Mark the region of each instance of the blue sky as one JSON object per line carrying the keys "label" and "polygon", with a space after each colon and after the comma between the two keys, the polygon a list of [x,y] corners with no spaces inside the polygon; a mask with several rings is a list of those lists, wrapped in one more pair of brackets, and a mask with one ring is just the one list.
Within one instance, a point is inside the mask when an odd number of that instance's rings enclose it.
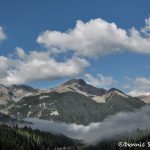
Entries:
{"label": "blue sky", "polygon": [[[141,29],[147,29],[145,23],[145,19],[149,17],[150,13],[150,1],[146,0],[136,0],[128,1],[130,0],[123,1],[117,0],[113,1],[103,0],[75,0],[77,1],[69,0],[37,0],[26,1],[24,0],[15,0],[11,1],[5,0],[1,0],[0,11],[0,25],[3,30],[3,32],[6,36],[6,40],[1,40],[0,45],[0,55],[10,60],[16,63],[20,63],[21,60],[24,63],[30,62],[33,56],[29,56],[33,51],[40,52],[44,52],[51,51],[52,48],[59,48],[59,52],[53,55],[50,54],[50,58],[53,58],[56,64],[63,61],[64,63],[63,67],[65,73],[66,61],[75,57],[82,59],[82,63],[77,66],[73,64],[73,65],[77,70],[59,77],[56,72],[56,79],[55,75],[49,74],[43,75],[35,81],[26,75],[27,80],[22,81],[22,80],[13,79],[12,83],[21,84],[19,83],[34,85],[32,86],[43,88],[51,87],[60,83],[70,78],[79,77],[83,77],[90,83],[100,87],[104,86],[106,89],[114,86],[130,93],[131,87],[136,92],[141,91],[136,86],[142,85],[143,93],[150,93],[150,84],[144,84],[150,82],[150,47],[148,50],[149,42],[150,42],[149,37],[145,34],[141,33]],[[71,47],[70,45],[62,44],[55,40],[45,39],[44,33],[47,31],[54,38],[51,31],[58,31],[61,35],[70,29],[75,30],[77,20],[81,20],[83,24],[89,23],[91,19],[95,20],[89,26],[91,27],[91,34],[97,38],[99,38],[99,36],[92,34],[92,29],[97,23],[100,24],[105,21],[109,24],[113,22],[119,28],[128,32],[133,27],[141,34],[140,36],[148,43],[138,43],[137,46],[131,45],[124,46],[124,43],[119,44],[120,51],[113,50],[111,53],[107,47],[105,51],[109,51],[108,54],[104,54],[96,49],[96,53],[91,58],[87,52],[81,55],[82,48],[76,48],[81,45]],[[2,67],[6,72],[5,78],[6,76],[11,82],[10,75],[19,70],[19,68],[16,64],[13,66]],[[22,60],[22,58],[15,58],[18,49],[21,49],[28,56],[28,60]],[[6,81],[4,78],[4,74],[0,75],[1,82]],[[101,83],[108,80],[108,85],[102,84]],[[94,52],[95,45],[89,50]],[[42,41],[37,41],[38,37],[42,37]],[[89,63],[88,66],[84,61],[83,65],[83,59]],[[58,39],[62,40],[62,36],[58,37]],[[102,20],[96,20],[97,18],[101,18]],[[143,48],[138,48],[138,44]],[[65,49],[68,49],[64,52],[61,52]],[[73,63],[77,61],[73,59]],[[78,68],[76,67],[82,66],[82,68]],[[111,44],[110,49],[113,49]],[[39,72],[42,71],[39,67]],[[97,82],[100,84],[93,84]],[[51,65],[51,63],[50,62],[47,64]],[[80,42],[86,42],[85,40]],[[22,70],[20,73],[22,76]],[[109,46],[110,39],[108,43]],[[105,49],[105,44],[103,48]]]}

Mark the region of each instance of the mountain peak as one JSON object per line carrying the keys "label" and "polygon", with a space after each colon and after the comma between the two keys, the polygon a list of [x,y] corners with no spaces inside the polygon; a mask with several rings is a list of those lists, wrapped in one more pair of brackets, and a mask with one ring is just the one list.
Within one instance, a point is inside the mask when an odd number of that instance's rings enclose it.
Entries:
{"label": "mountain peak", "polygon": [[73,79],[69,80],[62,84],[65,85],[78,85],[83,86],[87,85],[85,81],[82,79]]}
{"label": "mountain peak", "polygon": [[118,95],[122,97],[128,98],[130,96],[127,95],[123,92],[115,88],[112,88],[108,90],[107,93],[107,94],[112,96],[113,95]]}
{"label": "mountain peak", "polygon": [[16,89],[17,90],[21,89],[28,92],[36,92],[37,90],[30,86],[22,84],[18,85],[15,84],[11,86],[12,89]]}
{"label": "mountain peak", "polygon": [[115,88],[112,88],[107,91],[108,93],[117,91],[118,92],[123,93],[123,92]]}

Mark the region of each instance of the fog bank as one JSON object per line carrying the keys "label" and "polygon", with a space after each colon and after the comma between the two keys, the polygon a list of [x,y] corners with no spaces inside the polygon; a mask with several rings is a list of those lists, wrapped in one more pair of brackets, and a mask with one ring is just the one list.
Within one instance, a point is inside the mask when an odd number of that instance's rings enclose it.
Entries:
{"label": "fog bank", "polygon": [[122,112],[108,117],[102,122],[95,123],[91,123],[87,126],[74,124],[68,124],[60,122],[52,121],[48,121],[35,118],[29,118],[25,119],[26,121],[33,122],[32,128],[35,129],[39,129],[43,131],[49,131],[54,133],[63,134],[74,139],[79,139],[88,144],[93,144],[104,139],[106,139],[112,137],[116,135],[121,134],[128,132],[130,132],[138,128],[141,129],[146,129],[150,128],[150,106],[146,106],[134,112]]}

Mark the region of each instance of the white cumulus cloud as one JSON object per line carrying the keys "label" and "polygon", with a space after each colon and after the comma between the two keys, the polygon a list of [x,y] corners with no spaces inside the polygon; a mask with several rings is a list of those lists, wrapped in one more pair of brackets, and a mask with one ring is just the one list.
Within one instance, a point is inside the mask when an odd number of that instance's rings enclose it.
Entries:
{"label": "white cumulus cloud", "polygon": [[146,95],[150,95],[150,78],[142,77],[138,78],[132,79],[129,80],[129,84],[131,91],[130,90],[129,95],[135,96]]}
{"label": "white cumulus cloud", "polygon": [[110,76],[105,76],[101,74],[97,74],[95,77],[90,74],[85,74],[84,77],[87,82],[88,83],[94,86],[109,89],[107,88],[111,88],[116,81]]}
{"label": "white cumulus cloud", "polygon": [[[64,32],[54,31],[48,30],[40,34],[38,38],[37,37],[37,42],[43,45],[48,48],[55,48],[55,52],[60,53],[68,51],[72,51],[79,55],[91,57],[99,56],[114,52],[122,51],[126,51],[127,50],[141,53],[145,53],[150,54],[150,38],[146,36],[142,36],[140,31],[137,30],[133,27],[128,31],[124,29],[120,28],[114,23],[110,23],[102,19],[98,18],[99,19],[92,19],[88,22],[84,23],[82,20],[77,21],[76,26],[72,29],[67,30],[69,31]],[[150,25],[149,24],[149,20],[146,21],[146,26]]]}
{"label": "white cumulus cloud", "polygon": [[0,25],[0,41],[2,41],[6,39],[6,34],[5,34],[3,29]]}
{"label": "white cumulus cloud", "polygon": [[73,57],[64,61],[58,61],[50,55],[48,51],[44,52],[30,51],[29,53],[25,53],[24,49],[18,48],[17,49],[17,54],[16,58],[10,58],[2,56],[0,58],[0,83],[7,84],[18,84],[39,80],[52,80],[61,78],[66,77],[71,77],[79,74],[83,71],[85,67],[89,66],[89,64],[85,59],[77,57]]}
{"label": "white cumulus cloud", "polygon": [[145,19],[145,25],[141,30],[146,36],[150,36],[150,15],[149,17]]}

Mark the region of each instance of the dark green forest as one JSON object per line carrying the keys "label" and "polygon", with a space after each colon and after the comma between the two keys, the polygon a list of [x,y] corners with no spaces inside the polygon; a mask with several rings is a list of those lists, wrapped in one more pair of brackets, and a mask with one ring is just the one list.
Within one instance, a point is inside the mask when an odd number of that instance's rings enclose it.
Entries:
{"label": "dark green forest", "polygon": [[33,130],[30,128],[29,127],[19,128],[16,126],[12,127],[2,124],[4,125],[0,125],[0,150],[71,150],[77,150],[76,142],[78,142],[61,135],[55,135],[51,133],[43,132],[42,132],[38,130]]}
{"label": "dark green forest", "polygon": [[[81,144],[81,142],[76,140],[73,140],[63,135],[55,135],[49,132],[42,132],[38,130],[33,130],[29,127],[20,128],[19,129],[17,125],[12,127],[2,124],[0,126],[0,150],[149,150],[150,148],[149,146],[148,148],[148,142],[150,142],[150,135],[149,130],[137,130],[133,132],[137,134],[134,134],[129,136],[125,138],[124,138],[120,136],[122,138],[117,138],[109,139],[99,142],[97,145],[89,146]],[[131,144],[131,143],[140,144],[141,142],[141,145],[142,145],[144,142],[145,146],[133,146],[132,145],[119,147],[118,144],[120,142],[124,143],[125,142]]]}
{"label": "dark green forest", "polygon": [[[133,131],[133,134],[129,136],[123,138],[123,135],[118,135],[118,137],[113,137],[113,139],[109,139],[108,141],[108,139],[100,142],[96,145],[94,146],[90,146],[84,149],[87,150],[150,150],[150,134],[149,130],[142,130],[138,129],[135,131]],[[121,146],[119,146],[119,145],[121,141]]]}

